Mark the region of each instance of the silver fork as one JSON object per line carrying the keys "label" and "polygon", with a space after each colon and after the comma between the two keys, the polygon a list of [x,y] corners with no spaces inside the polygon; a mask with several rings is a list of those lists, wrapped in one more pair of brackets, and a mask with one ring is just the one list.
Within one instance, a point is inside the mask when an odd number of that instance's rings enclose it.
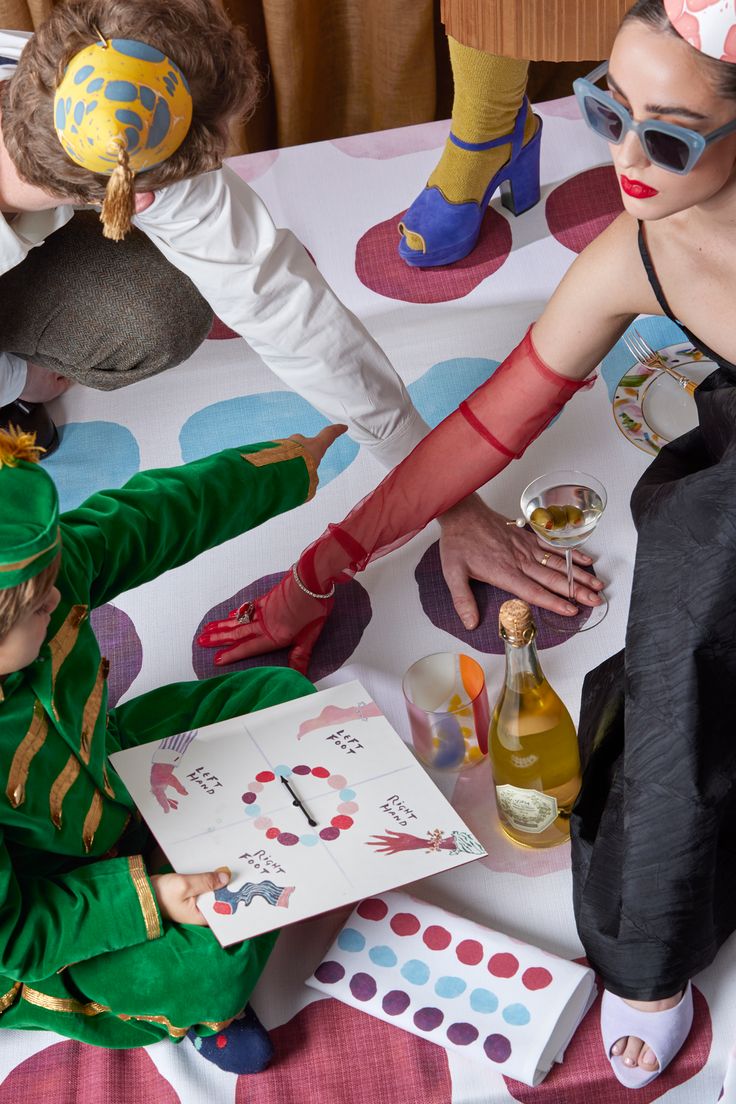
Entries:
{"label": "silver fork", "polygon": [[633,329],[623,335],[624,343],[631,354],[642,364],[651,368],[659,368],[673,378],[682,389],[693,397],[697,384],[687,376],[668,365],[662,356],[650,346],[637,329]]}

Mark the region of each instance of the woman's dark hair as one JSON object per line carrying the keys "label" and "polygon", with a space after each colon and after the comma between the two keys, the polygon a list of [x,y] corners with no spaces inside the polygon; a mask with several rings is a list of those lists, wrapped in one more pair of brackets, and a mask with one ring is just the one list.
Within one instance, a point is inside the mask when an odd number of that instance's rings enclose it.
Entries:
{"label": "woman's dark hair", "polygon": [[[624,17],[621,24],[622,27],[631,21],[637,20],[656,30],[671,34],[684,41],[674,28],[666,12],[663,0],[637,0]],[[736,64],[719,60],[695,50],[709,76],[714,90],[719,96],[736,100]]]}

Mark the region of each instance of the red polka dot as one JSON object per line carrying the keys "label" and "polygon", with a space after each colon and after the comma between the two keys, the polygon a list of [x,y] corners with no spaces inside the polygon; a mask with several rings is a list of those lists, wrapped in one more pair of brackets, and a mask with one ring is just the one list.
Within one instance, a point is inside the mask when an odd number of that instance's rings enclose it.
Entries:
{"label": "red polka dot", "polygon": [[240,336],[218,318],[214,316],[212,327],[208,336],[209,340],[223,340],[237,338]]}
{"label": "red polka dot", "polygon": [[545,212],[550,231],[558,242],[578,254],[613,221],[624,209],[616,173],[612,165],[603,165],[577,174],[554,189],[547,198]]}
{"label": "red polka dot", "polygon": [[331,819],[331,824],[335,827],[344,830],[349,829],[355,823],[351,817],[344,815],[337,815]]}
{"label": "red polka dot", "polygon": [[427,947],[433,950],[443,950],[451,943],[451,935],[447,930],[440,926],[436,925],[432,925],[427,928],[423,934],[423,941]]}
{"label": "red polka dot", "polygon": [[376,898],[370,898],[361,902],[357,908],[357,912],[362,918],[374,921],[380,921],[385,917],[388,911],[388,907],[383,900]]}
{"label": "red polka dot", "polygon": [[543,989],[550,985],[553,979],[552,975],[546,968],[540,967],[526,969],[522,975],[522,982],[526,988],[533,991]]}
{"label": "red polka dot", "polygon": [[265,783],[273,781],[275,777],[274,773],[270,771],[261,771],[256,776],[256,781],[261,783]]}
{"label": "red polka dot", "polygon": [[519,967],[519,963],[517,959],[513,954],[507,953],[498,953],[491,957],[488,964],[488,969],[491,974],[497,977],[505,978],[509,978],[515,975]]}
{"label": "red polka dot", "polygon": [[219,1034],[216,1038],[215,1043],[216,1041],[216,1045],[220,1050],[227,1046],[227,1037],[223,1034]]}
{"label": "red polka dot", "polygon": [[280,829],[276,827],[272,827],[267,830],[265,834],[267,839],[276,839],[280,834]]}
{"label": "red polka dot", "polygon": [[225,915],[229,915],[232,913],[232,909],[231,905],[226,902],[220,901],[216,901],[213,906],[214,911],[220,914]]}
{"label": "red polka dot", "polygon": [[421,925],[417,917],[409,913],[397,913],[392,918],[390,922],[390,926],[395,933],[400,936],[409,936],[414,934],[420,929]]}
{"label": "red polka dot", "polygon": [[323,767],[320,766],[312,768],[312,773],[314,777],[321,778],[326,778],[330,776],[330,771]]}
{"label": "red polka dot", "polygon": [[484,951],[482,945],[476,940],[469,939],[461,941],[457,946],[455,952],[458,959],[462,963],[468,965],[476,965],[484,958]]}

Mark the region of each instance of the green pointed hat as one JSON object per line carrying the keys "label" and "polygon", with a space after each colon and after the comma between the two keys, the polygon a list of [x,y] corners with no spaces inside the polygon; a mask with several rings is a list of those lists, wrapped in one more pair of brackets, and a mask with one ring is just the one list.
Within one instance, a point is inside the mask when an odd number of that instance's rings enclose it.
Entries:
{"label": "green pointed hat", "polygon": [[60,550],[59,513],[58,495],[53,481],[37,462],[43,449],[35,445],[35,435],[12,429],[8,431],[0,430],[0,590],[12,588],[39,574],[52,562]]}

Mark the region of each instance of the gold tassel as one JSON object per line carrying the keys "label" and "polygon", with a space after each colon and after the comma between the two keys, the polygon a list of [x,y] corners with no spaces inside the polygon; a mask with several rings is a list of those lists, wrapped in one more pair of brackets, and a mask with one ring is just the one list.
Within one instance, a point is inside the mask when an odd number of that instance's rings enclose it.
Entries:
{"label": "gold tassel", "polygon": [[118,154],[118,163],[108,182],[100,216],[103,224],[103,237],[117,241],[123,240],[131,228],[131,221],[134,211],[134,192],[133,188],[134,172],[130,169],[127,148],[121,143],[116,143]]}
{"label": "gold tassel", "polygon": [[35,444],[36,436],[35,432],[31,433],[21,431],[18,427],[10,425],[6,430],[0,430],[0,468],[4,466],[15,467],[18,461],[38,462],[45,449]]}

